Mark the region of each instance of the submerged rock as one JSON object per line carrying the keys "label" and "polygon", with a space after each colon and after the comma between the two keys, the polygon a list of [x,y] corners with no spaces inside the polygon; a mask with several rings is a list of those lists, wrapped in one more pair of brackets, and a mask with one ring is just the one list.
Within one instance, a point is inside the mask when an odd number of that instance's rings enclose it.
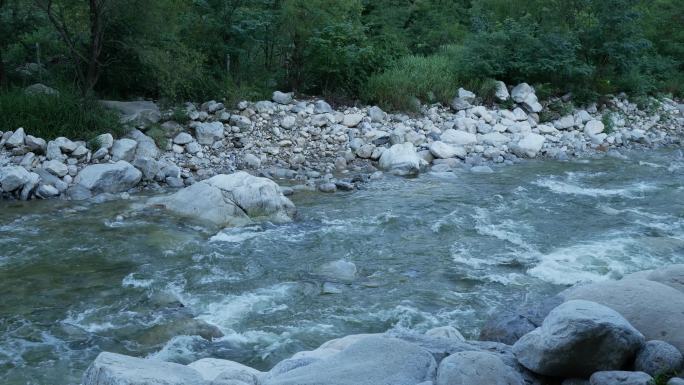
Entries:
{"label": "submerged rock", "polygon": [[579,300],[567,301],[550,312],[540,327],[522,337],[512,348],[520,364],[536,373],[550,376],[571,377],[586,377],[597,371],[621,369],[634,355],[644,342],[644,337],[617,312],[607,307],[594,302]]}
{"label": "submerged rock", "polygon": [[153,198],[150,203],[154,205],[159,205],[172,212],[220,227],[239,226],[251,223],[253,219],[262,219],[277,222],[287,222],[293,219],[296,209],[293,203],[283,195],[278,185],[269,179],[253,176],[245,172],[239,172],[229,175],[221,174],[183,189],[169,196]]}
{"label": "submerged rock", "polygon": [[148,359],[142,359],[108,352],[100,353],[84,374],[82,384],[87,385],[206,385],[205,381],[197,371],[184,365]]}

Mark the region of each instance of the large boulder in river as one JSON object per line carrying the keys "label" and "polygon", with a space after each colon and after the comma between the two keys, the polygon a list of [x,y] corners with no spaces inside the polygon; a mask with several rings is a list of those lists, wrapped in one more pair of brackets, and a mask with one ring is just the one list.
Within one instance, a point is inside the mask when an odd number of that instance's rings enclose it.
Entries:
{"label": "large boulder in river", "polygon": [[220,174],[183,189],[169,196],[153,198],[151,202],[179,215],[191,218],[220,227],[239,226],[251,223],[253,219],[262,219],[277,222],[286,222],[291,220],[297,211],[293,203],[283,195],[278,185],[269,179],[253,176],[245,172],[238,172],[233,174]]}
{"label": "large boulder in river", "polygon": [[11,192],[19,189],[25,185],[30,179],[30,173],[24,168],[20,166],[7,166],[0,168],[0,191]]}
{"label": "large boulder in river", "polygon": [[125,124],[140,125],[144,126],[150,124],[158,123],[162,117],[159,108],[155,103],[148,101],[132,101],[128,102],[103,100],[99,102],[106,108],[118,111],[121,116],[120,121]]}
{"label": "large boulder in river", "polygon": [[82,382],[83,385],[206,385],[205,381],[199,373],[193,369],[180,364],[148,359],[142,359],[108,352],[104,352],[99,354],[95,360],[88,368],[84,374]]}
{"label": "large boulder in river", "polygon": [[678,290],[684,294],[684,264],[675,264],[653,270],[645,270],[631,274],[625,277],[625,279],[644,279],[660,283],[671,287]]}
{"label": "large boulder in river", "polygon": [[260,371],[233,361],[211,358],[204,358],[188,364],[189,367],[197,371],[206,381],[213,381],[219,379],[227,381],[229,376],[233,379],[241,379],[250,380],[254,382],[257,376],[261,374]]}
{"label": "large boulder in river", "polygon": [[680,351],[684,353],[684,293],[666,285],[648,280],[626,278],[619,281],[600,282],[571,288],[564,291],[559,294],[564,300],[582,299],[596,302],[609,307],[621,314],[626,319],[649,340],[663,340],[677,347]]}
{"label": "large boulder in river", "polygon": [[77,175],[75,180],[76,184],[88,190],[93,194],[106,193],[116,193],[126,191],[136,186],[140,181],[142,177],[142,173],[126,161],[119,161],[115,163],[97,164],[87,166]]}
{"label": "large boulder in river", "polygon": [[407,143],[396,144],[383,152],[379,160],[379,164],[382,169],[389,171],[397,175],[417,175],[428,163],[418,155],[414,146],[412,143],[406,142]]}
{"label": "large boulder in river", "polygon": [[432,355],[421,347],[393,338],[371,336],[364,338],[338,353],[332,355],[308,365],[299,367],[262,381],[262,385],[414,385],[431,379],[436,369],[436,362]]}
{"label": "large boulder in river", "polygon": [[633,358],[636,352],[644,344],[644,336],[617,312],[607,307],[594,302],[579,300],[572,300],[564,303],[550,312],[540,327],[527,334],[515,343],[513,350],[520,364],[535,373],[549,376],[568,377],[587,377],[596,371],[607,370],[619,370]]}
{"label": "large boulder in river", "polygon": [[487,352],[468,351],[464,352],[458,352],[447,357],[440,362],[435,385],[472,385],[476,384],[499,385],[525,385],[525,381],[519,373],[511,367],[506,365],[497,355]]}

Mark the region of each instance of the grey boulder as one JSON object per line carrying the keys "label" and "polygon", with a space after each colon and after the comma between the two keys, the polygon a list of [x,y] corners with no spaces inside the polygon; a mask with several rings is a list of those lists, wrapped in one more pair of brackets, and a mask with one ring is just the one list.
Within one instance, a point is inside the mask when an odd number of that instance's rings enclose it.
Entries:
{"label": "grey boulder", "polygon": [[88,367],[83,376],[82,385],[206,385],[205,381],[197,371],[184,365],[161,361],[137,358],[108,352],[104,352],[99,354],[93,363]]}
{"label": "grey boulder", "polygon": [[278,185],[267,178],[255,177],[245,172],[238,172],[233,174],[221,174],[180,190],[169,196],[154,198],[150,201],[152,205],[157,205],[177,214],[219,227],[240,226],[251,223],[253,219],[262,219],[277,222],[289,222],[297,212],[293,203],[283,195]]}
{"label": "grey boulder", "polygon": [[204,358],[188,364],[189,367],[197,371],[205,380],[218,382],[230,380],[241,380],[244,382],[251,383],[246,380],[256,381],[256,376],[262,373],[257,370],[233,361],[211,358]]}
{"label": "grey boulder", "polygon": [[609,307],[620,313],[626,319],[649,340],[663,340],[678,348],[680,352],[684,352],[684,313],[684,293],[666,285],[648,280],[634,279],[625,279],[618,281],[611,281],[595,283],[571,288],[564,291],[559,294],[564,300],[582,299],[596,302]]}
{"label": "grey boulder", "polygon": [[105,107],[119,112],[121,116],[120,120],[123,123],[135,125],[145,125],[157,123],[161,120],[161,114],[159,108],[155,103],[148,101],[135,101],[127,102],[102,100],[101,104]]}
{"label": "grey boulder", "polygon": [[127,138],[122,138],[124,139],[115,140],[112,145],[111,152],[113,160],[117,160],[132,161],[134,158],[136,149],[138,144],[135,140]]}
{"label": "grey boulder", "polygon": [[289,104],[293,101],[293,93],[284,93],[280,91],[275,91],[272,95],[272,100],[277,103],[280,104],[284,105]]}
{"label": "grey boulder", "polygon": [[219,122],[205,123],[199,123],[195,128],[196,137],[199,144],[210,145],[214,143],[215,141],[220,140],[224,137],[224,130],[223,123]]}
{"label": "grey boulder", "polygon": [[429,352],[415,345],[393,338],[371,336],[362,339],[336,354],[331,355],[307,365],[296,368],[262,381],[262,385],[414,385],[432,378],[437,364]]}
{"label": "grey boulder", "polygon": [[684,293],[684,264],[675,264],[653,270],[648,270],[642,271],[628,275],[623,279],[644,279],[660,283],[671,287]]}
{"label": "grey boulder", "polygon": [[471,385],[475,384],[498,385],[525,385],[523,378],[518,372],[506,364],[496,355],[491,353],[474,351],[468,351],[464,352],[458,352],[447,357],[441,361],[438,370],[435,385]]}
{"label": "grey boulder", "polygon": [[643,372],[615,371],[601,371],[593,374],[590,378],[590,385],[651,385],[654,378]]}
{"label": "grey boulder", "polygon": [[644,342],[644,336],[617,312],[605,306],[593,302],[581,300],[573,300],[562,304],[551,311],[540,327],[524,336],[514,344],[513,351],[521,365],[535,373],[549,376],[570,377],[586,377],[597,371],[621,369],[634,355]]}
{"label": "grey boulder", "polygon": [[93,194],[106,193],[116,193],[126,191],[136,186],[140,181],[142,177],[142,173],[126,161],[119,161],[115,163],[88,165],[76,176],[75,180],[76,184],[88,190]]}
{"label": "grey boulder", "polygon": [[19,189],[25,185],[30,179],[30,173],[24,168],[20,166],[8,166],[0,168],[0,190],[7,192],[11,192]]}
{"label": "grey boulder", "polygon": [[634,366],[635,370],[645,372],[652,376],[665,375],[679,372],[682,368],[684,364],[684,360],[682,355],[677,348],[663,341],[654,340],[647,342],[637,354]]}

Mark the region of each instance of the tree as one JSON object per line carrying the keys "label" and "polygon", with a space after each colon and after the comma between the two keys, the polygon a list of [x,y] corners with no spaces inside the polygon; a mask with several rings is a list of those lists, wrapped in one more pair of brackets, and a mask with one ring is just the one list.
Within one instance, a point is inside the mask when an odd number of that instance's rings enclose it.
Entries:
{"label": "tree", "polygon": [[[86,6],[85,12],[86,14],[85,21],[78,17],[82,15],[84,10],[80,6],[81,2],[73,0],[64,0],[60,2],[53,0],[34,0],[34,4],[43,11],[65,45],[73,65],[80,89],[84,95],[91,94],[100,76],[103,65],[100,61],[100,55],[102,51],[107,23],[106,15],[113,0],[85,0]],[[68,21],[69,16],[76,16],[77,23],[76,30],[86,25],[88,37],[85,42],[80,40]]]}

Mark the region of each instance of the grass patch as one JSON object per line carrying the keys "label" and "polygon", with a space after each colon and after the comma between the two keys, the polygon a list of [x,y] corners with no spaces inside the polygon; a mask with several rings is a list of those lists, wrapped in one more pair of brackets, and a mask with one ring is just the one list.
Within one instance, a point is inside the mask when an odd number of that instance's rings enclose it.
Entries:
{"label": "grass patch", "polygon": [[110,133],[115,136],[121,136],[125,130],[119,121],[119,117],[117,113],[104,109],[96,100],[82,99],[73,92],[69,91],[61,91],[60,96],[44,95],[27,95],[20,89],[13,89],[0,93],[0,131],[13,131],[22,126],[28,134],[49,140],[62,136],[75,140],[91,140],[94,136],[104,133]]}
{"label": "grass patch", "polygon": [[369,102],[377,103],[383,108],[391,110],[416,111],[416,99],[426,103],[433,103],[438,102],[448,105],[458,89],[457,77],[452,69],[452,64],[448,57],[440,55],[426,56],[410,56],[402,58],[386,71],[371,77],[368,82],[364,91],[364,99]]}

